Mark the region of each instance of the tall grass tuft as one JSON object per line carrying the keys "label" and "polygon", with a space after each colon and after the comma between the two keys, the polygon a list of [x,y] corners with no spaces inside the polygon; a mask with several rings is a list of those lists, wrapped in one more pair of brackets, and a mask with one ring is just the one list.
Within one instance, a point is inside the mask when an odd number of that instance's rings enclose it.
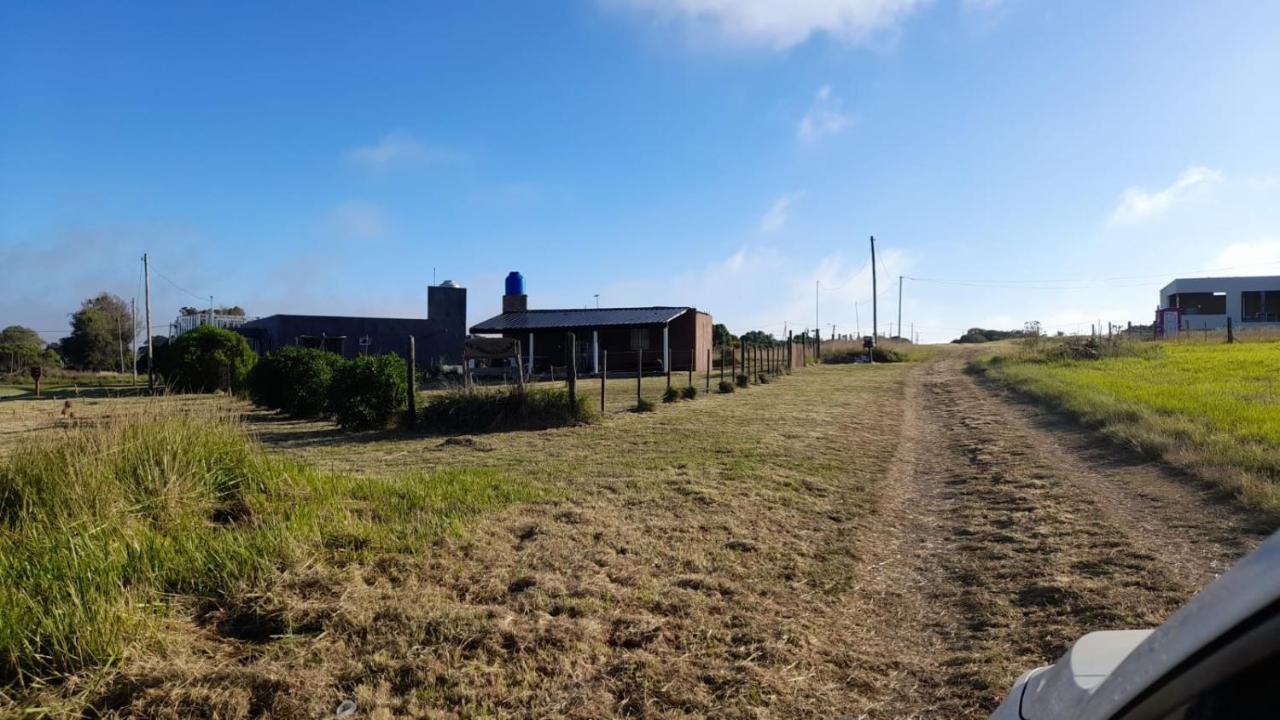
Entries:
{"label": "tall grass tuft", "polygon": [[420,420],[427,429],[454,432],[482,432],[512,430],[533,430],[564,426],[594,421],[595,414],[590,397],[585,393],[578,394],[576,406],[570,406],[567,389],[559,388],[537,387],[505,387],[493,389],[455,390],[433,395],[420,412]]}
{"label": "tall grass tuft", "polygon": [[486,508],[533,496],[531,487],[506,482],[493,472],[459,470],[406,479],[357,478],[329,475],[265,455],[232,416],[122,417],[17,450],[0,468],[0,687],[119,659],[133,644],[147,641],[148,616],[165,609],[156,602],[169,593],[219,599],[281,568],[305,550],[333,549],[328,556],[341,561],[349,551],[404,551],[418,545],[422,537],[452,530],[463,517]]}

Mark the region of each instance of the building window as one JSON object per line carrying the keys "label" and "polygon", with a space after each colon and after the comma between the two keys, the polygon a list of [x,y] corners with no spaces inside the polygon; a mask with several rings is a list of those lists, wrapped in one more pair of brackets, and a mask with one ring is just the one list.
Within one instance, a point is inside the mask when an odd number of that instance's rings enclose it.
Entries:
{"label": "building window", "polygon": [[1173,294],[1170,298],[1170,304],[1174,307],[1182,308],[1184,315],[1226,315],[1226,292],[1204,292],[1202,293],[1181,293]]}
{"label": "building window", "polygon": [[646,328],[641,329],[633,329],[631,332],[630,346],[632,350],[645,350],[649,349],[650,331]]}
{"label": "building window", "polygon": [[1245,291],[1241,293],[1241,322],[1280,322],[1280,290],[1264,291]]}

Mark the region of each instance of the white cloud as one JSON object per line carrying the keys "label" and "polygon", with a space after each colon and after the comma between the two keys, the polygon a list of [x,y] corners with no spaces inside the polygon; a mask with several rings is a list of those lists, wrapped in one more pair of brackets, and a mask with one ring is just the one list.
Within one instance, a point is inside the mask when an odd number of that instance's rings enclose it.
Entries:
{"label": "white cloud", "polygon": [[387,217],[381,207],[372,203],[361,201],[350,201],[339,204],[331,212],[329,218],[330,225],[343,240],[368,241],[380,239],[388,234],[390,227]]}
{"label": "white cloud", "polygon": [[813,102],[797,126],[797,139],[803,144],[813,144],[827,137],[838,134],[848,127],[852,120],[842,111],[840,98],[833,96],[829,85],[823,85],[815,94]]}
{"label": "white cloud", "polygon": [[1280,238],[1264,238],[1254,242],[1240,242],[1229,245],[1217,255],[1212,267],[1224,271],[1229,270],[1234,275],[1274,275],[1280,273]]}
{"label": "white cloud", "polygon": [[370,172],[379,173],[434,164],[456,162],[462,159],[461,153],[445,148],[428,146],[406,132],[393,132],[384,136],[376,143],[351,149],[345,153],[344,157],[347,162]]}
{"label": "white cloud", "polygon": [[1128,188],[1122,194],[1119,205],[1114,209],[1110,217],[1112,223],[1122,224],[1138,222],[1163,213],[1186,198],[1197,189],[1217,184],[1223,180],[1223,175],[1220,171],[1202,166],[1195,166],[1185,169],[1172,184],[1162,190],[1152,191],[1137,187]]}
{"label": "white cloud", "polygon": [[804,191],[798,191],[778,197],[767,212],[763,215],[759,223],[759,230],[765,233],[774,232],[783,228],[787,222],[792,204],[804,195]]}
{"label": "white cloud", "polygon": [[927,0],[602,0],[605,4],[625,6],[653,14],[663,20],[683,22],[697,31],[709,31],[731,43],[761,46],[784,50],[803,43],[814,35],[825,34],[841,42],[852,43],[862,42],[879,32],[892,30]]}

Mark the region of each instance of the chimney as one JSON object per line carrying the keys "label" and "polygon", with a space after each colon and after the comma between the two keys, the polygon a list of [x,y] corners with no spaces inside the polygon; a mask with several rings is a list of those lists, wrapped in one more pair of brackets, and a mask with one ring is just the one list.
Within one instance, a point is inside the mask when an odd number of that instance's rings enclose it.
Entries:
{"label": "chimney", "polygon": [[523,276],[518,271],[511,271],[505,279],[505,293],[503,297],[502,313],[523,312],[528,310],[527,296],[525,293]]}

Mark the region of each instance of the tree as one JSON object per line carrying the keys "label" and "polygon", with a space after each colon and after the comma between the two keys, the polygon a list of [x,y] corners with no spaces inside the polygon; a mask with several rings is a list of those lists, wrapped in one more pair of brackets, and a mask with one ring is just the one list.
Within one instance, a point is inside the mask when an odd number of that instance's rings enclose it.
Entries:
{"label": "tree", "polygon": [[728,346],[734,344],[735,338],[724,323],[715,323],[712,328],[713,338],[713,345],[719,347]]}
{"label": "tree", "polygon": [[776,342],[772,335],[758,330],[754,330],[743,334],[740,339],[749,344],[770,344]]}
{"label": "tree", "polygon": [[36,331],[17,325],[4,328],[0,334],[0,367],[10,372],[20,372],[31,366],[45,364],[44,344]]}
{"label": "tree", "polygon": [[206,324],[187,332],[165,346],[167,372],[166,381],[181,391],[208,392],[221,389],[239,392],[245,388],[247,375],[257,359],[245,338],[238,333]]}
{"label": "tree", "polygon": [[79,311],[73,314],[71,319],[72,333],[60,342],[61,354],[72,367],[89,370],[121,370],[122,355],[126,363],[131,362],[132,355],[129,347],[135,334],[132,315],[127,303],[117,296],[104,292],[83,302]]}

